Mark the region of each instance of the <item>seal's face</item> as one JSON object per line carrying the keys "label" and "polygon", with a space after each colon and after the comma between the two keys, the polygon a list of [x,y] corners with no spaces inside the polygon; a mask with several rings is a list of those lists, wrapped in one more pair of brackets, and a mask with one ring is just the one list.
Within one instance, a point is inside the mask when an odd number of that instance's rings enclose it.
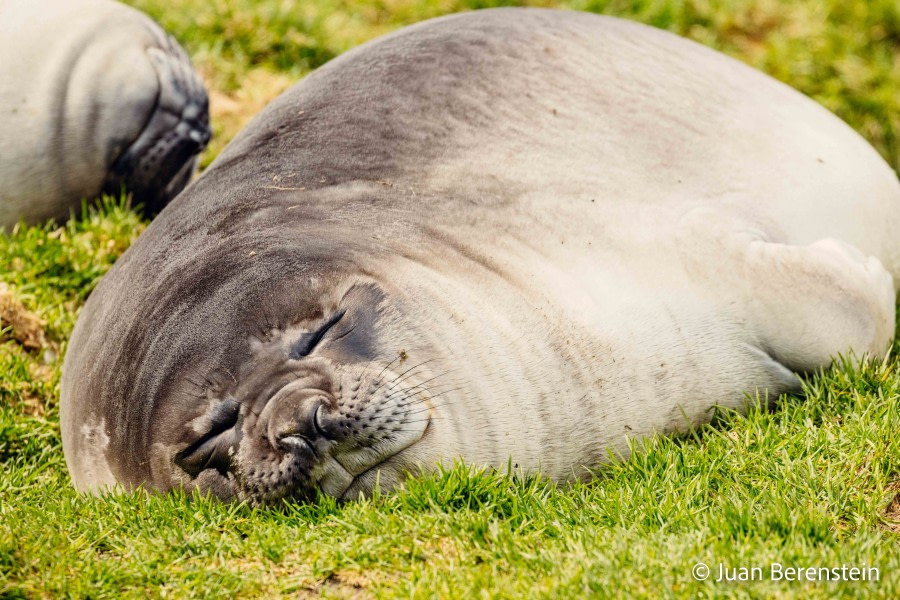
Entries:
{"label": "seal's face", "polygon": [[416,467],[401,460],[401,453],[427,435],[433,410],[423,365],[409,364],[401,354],[393,359],[380,359],[379,322],[383,321],[376,291],[367,285],[352,288],[333,309],[282,328],[265,329],[249,339],[250,357],[235,371],[218,369],[203,375],[200,381],[189,375],[175,393],[193,397],[195,410],[184,413],[181,425],[163,419],[155,433],[155,480],[171,475],[169,484],[209,491],[221,497],[264,503],[286,498],[306,499],[317,490],[336,497],[351,497],[372,491],[373,474],[385,461],[401,462],[406,470]]}

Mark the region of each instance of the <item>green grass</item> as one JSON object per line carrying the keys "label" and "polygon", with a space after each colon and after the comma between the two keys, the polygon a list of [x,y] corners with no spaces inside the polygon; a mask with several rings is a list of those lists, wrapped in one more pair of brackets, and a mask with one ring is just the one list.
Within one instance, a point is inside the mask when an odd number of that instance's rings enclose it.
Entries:
{"label": "green grass", "polygon": [[[649,440],[630,461],[612,465],[591,482],[560,489],[536,479],[477,473],[463,467],[413,482],[401,493],[341,506],[325,498],[311,505],[257,509],[180,495],[81,497],[69,485],[59,437],[58,408],[60,361],[78,309],[99,278],[146,225],[124,203],[109,201],[63,226],[19,228],[0,237],[0,277],[24,308],[42,318],[49,343],[40,350],[23,348],[9,327],[0,333],[0,597],[234,597],[286,595],[455,597],[572,596],[621,597],[900,597],[900,403],[900,358],[856,370],[832,370],[809,380],[806,398],[785,397],[774,411],[752,409],[747,417],[728,413],[688,436]],[[896,169],[900,167],[900,6],[893,0],[742,0],[578,0],[565,6],[630,17],[684,34],[762,68],[827,105],[867,137]],[[211,83],[215,99],[234,103],[214,121],[219,138],[203,158],[207,164],[261,100],[353,45],[402,25],[448,12],[494,4],[459,0],[305,0],[137,0],[131,3],[153,14],[184,43]],[[690,569],[698,562],[750,567],[777,563],[808,566],[872,565],[880,569],[880,581],[867,583],[697,582]]]}

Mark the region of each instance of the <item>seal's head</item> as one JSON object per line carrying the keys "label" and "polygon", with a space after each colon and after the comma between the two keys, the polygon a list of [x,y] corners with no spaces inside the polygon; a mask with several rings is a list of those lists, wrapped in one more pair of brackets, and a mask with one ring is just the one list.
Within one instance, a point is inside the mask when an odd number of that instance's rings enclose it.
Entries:
{"label": "seal's head", "polygon": [[379,357],[389,354],[380,331],[389,327],[390,313],[382,291],[373,283],[354,283],[335,303],[312,307],[302,318],[285,326],[264,321],[257,330],[248,332],[248,358],[234,370],[220,368],[185,376],[172,393],[189,399],[184,415],[158,421],[152,455],[156,467],[152,480],[160,482],[172,473],[172,483],[212,491],[219,496],[259,502],[306,497],[316,489],[338,498],[370,491],[374,478],[365,476],[388,461],[398,462],[398,455],[425,436],[434,407],[425,374],[429,372],[424,364],[408,362],[405,354],[397,353],[393,360]]}
{"label": "seal's head", "polygon": [[[116,484],[129,488],[143,486],[163,491],[180,487],[256,503],[306,498],[318,490],[336,497],[353,498],[371,491],[377,483],[387,489],[418,466],[420,441],[429,436],[436,390],[435,369],[417,343],[396,302],[382,284],[347,265],[336,264],[331,243],[310,241],[300,251],[296,244],[279,247],[268,238],[269,250],[252,251],[238,235],[225,247],[207,247],[167,262],[158,253],[159,244],[144,237],[123,257],[90,298],[74,334],[66,360],[63,389],[62,423],[65,454],[77,488],[92,491]],[[161,226],[148,229],[149,238],[160,232],[171,234],[164,210]],[[117,308],[103,303],[112,293],[122,301]],[[121,285],[138,293],[118,294]]]}
{"label": "seal's head", "polygon": [[198,153],[204,149],[210,138],[208,97],[204,85],[181,46],[152,22],[146,22],[147,48],[131,50],[139,55],[130,61],[149,73],[140,73],[140,77],[130,73],[122,73],[121,78],[135,80],[126,87],[130,92],[130,98],[116,107],[117,115],[127,133],[119,139],[109,140],[111,161],[103,186],[103,192],[114,194],[124,188],[132,193],[135,203],[140,204],[148,214],[156,214],[186,186],[196,169]]}

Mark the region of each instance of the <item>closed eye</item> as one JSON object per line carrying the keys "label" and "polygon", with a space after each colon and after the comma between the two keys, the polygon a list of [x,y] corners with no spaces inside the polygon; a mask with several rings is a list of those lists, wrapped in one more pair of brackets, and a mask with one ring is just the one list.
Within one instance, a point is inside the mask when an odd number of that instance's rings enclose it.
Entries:
{"label": "closed eye", "polygon": [[339,322],[345,314],[346,311],[340,311],[327,320],[321,327],[314,331],[302,334],[298,340],[293,345],[289,354],[289,358],[295,360],[310,355],[315,348],[331,328]]}
{"label": "closed eye", "polygon": [[229,464],[228,449],[236,442],[236,434],[233,429],[239,419],[240,405],[235,399],[226,399],[213,409],[210,419],[210,430],[198,440],[176,456],[176,463],[193,477],[198,476],[200,472],[208,468],[215,468],[221,472],[227,471]]}

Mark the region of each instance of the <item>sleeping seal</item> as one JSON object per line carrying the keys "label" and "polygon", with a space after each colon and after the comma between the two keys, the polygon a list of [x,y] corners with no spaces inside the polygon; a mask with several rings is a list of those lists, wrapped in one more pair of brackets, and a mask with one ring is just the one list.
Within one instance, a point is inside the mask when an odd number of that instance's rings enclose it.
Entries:
{"label": "sleeping seal", "polygon": [[799,387],[796,373],[828,366],[836,353],[884,355],[894,334],[894,278],[900,266],[900,186],[894,173],[867,143],[835,117],[797,92],[729,58],[662,31],[615,19],[570,12],[506,9],[454,15],[410,27],[350,51],[314,73],[267,107],[196,182],[168,206],[109,272],[86,303],[69,345],[62,385],[62,433],[69,470],[81,491],[109,486],[198,489],[253,502],[303,498],[315,490],[349,499],[460,458],[473,465],[513,466],[561,481],[582,477],[612,452],[627,455],[629,437],[677,431],[709,419],[714,405],[742,408],[749,393],[773,396]]}
{"label": "sleeping seal", "polygon": [[146,15],[119,3],[108,0],[0,0],[0,195],[0,226],[10,227],[21,220],[31,223],[68,216],[85,198],[92,199],[102,192],[117,193],[124,187],[153,214],[185,186],[193,172],[197,154],[210,139],[206,91],[181,47]]}

